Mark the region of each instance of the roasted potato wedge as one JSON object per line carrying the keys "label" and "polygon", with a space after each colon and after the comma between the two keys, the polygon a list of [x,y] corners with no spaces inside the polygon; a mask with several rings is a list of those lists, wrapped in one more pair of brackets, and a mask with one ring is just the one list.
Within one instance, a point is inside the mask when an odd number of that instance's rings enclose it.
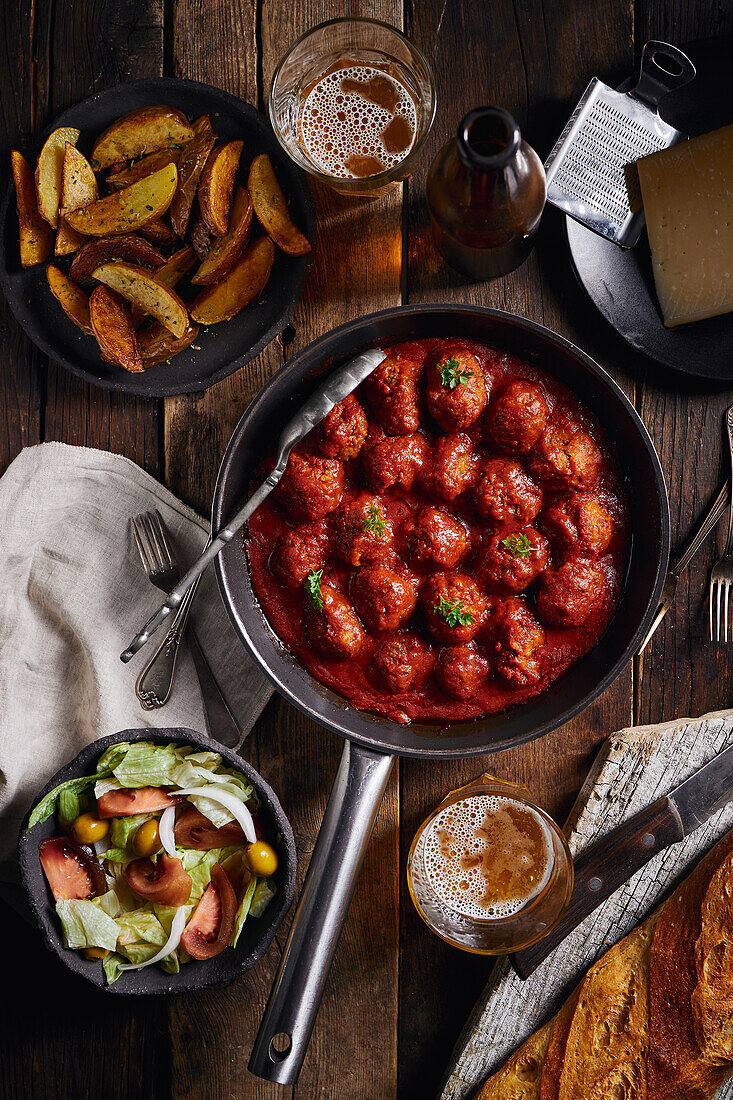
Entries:
{"label": "roasted potato wedge", "polygon": [[208,114],[193,122],[194,137],[184,148],[178,163],[179,171],[178,188],[170,209],[171,224],[178,237],[183,238],[186,231],[198,185],[204,167],[216,141],[216,135],[211,126]]}
{"label": "roasted potato wedge", "polygon": [[96,177],[87,160],[73,144],[67,142],[64,154],[61,201],[59,211],[59,224],[55,244],[55,254],[58,256],[77,251],[83,244],[85,238],[69,226],[65,219],[66,213],[84,207],[97,200],[99,193]]}
{"label": "roasted potato wedge", "polygon": [[191,345],[198,333],[200,327],[195,323],[190,321],[182,337],[177,338],[163,326],[159,322],[155,322],[149,327],[140,332],[137,337],[138,347],[145,367],[155,365],[170,358]]}
{"label": "roasted potato wedge", "polygon": [[88,335],[94,335],[90,317],[89,298],[86,292],[77,285],[55,265],[49,264],[46,269],[46,274],[51,291],[62,307],[68,318],[79,328]]}
{"label": "roasted potato wedge", "polygon": [[133,162],[115,166],[108,174],[106,178],[106,184],[110,190],[118,190],[147,176],[171,163],[179,165],[182,150],[175,148],[157,150]]}
{"label": "roasted potato wedge", "polygon": [[295,225],[290,216],[285,198],[276,177],[269,156],[262,154],[254,158],[249,171],[248,188],[256,216],[265,231],[280,248],[289,255],[302,255],[311,251],[311,245],[303,234]]}
{"label": "roasted potato wedge", "polygon": [[149,242],[140,236],[131,234],[113,237],[93,239],[85,244],[74,259],[69,272],[70,278],[79,284],[92,281],[94,271],[102,265],[115,260],[127,261],[136,265],[156,269],[161,268],[166,261],[162,253]]}
{"label": "roasted potato wedge", "polygon": [[[196,263],[196,254],[193,248],[187,245],[175,253],[161,266],[155,270],[155,281],[171,288],[175,287],[182,277]],[[132,312],[133,323],[137,329],[145,316],[145,311],[136,305],[132,305]]]}
{"label": "roasted potato wedge", "polygon": [[93,331],[99,345],[101,355],[107,362],[132,372],[138,372],[144,369],[137,346],[135,334],[129,310],[121,297],[106,286],[100,284],[93,291],[89,298],[90,317]]}
{"label": "roasted potato wedge", "polygon": [[193,139],[193,130],[182,112],[164,105],[158,105],[136,110],[120,117],[99,136],[93,147],[91,160],[93,168],[100,169],[163,149],[182,145]]}
{"label": "roasted potato wedge", "polygon": [[171,163],[158,171],[128,186],[77,211],[69,212],[66,219],[72,227],[81,233],[92,236],[106,236],[132,232],[143,227],[161,216],[169,207],[177,187],[177,167]]}
{"label": "roasted potato wedge", "polygon": [[229,218],[235,177],[243,147],[243,141],[231,141],[216,148],[210,153],[200,178],[198,189],[198,198],[201,215],[205,224],[211,233],[216,236],[223,236],[228,232]]}
{"label": "roasted potato wedge", "polygon": [[21,265],[25,268],[46,260],[52,248],[53,235],[48,224],[42,217],[39,210],[35,185],[31,169],[25,157],[14,149],[11,153],[11,162],[16,194],[16,203],[19,225],[19,240]]}
{"label": "roasted potato wedge", "polygon": [[122,262],[111,262],[98,267],[94,273],[94,278],[108,286],[158,321],[178,338],[182,337],[188,324],[189,318],[186,306],[172,289],[158,282],[151,272],[139,266]]}
{"label": "roasted potato wedge", "polygon": [[192,226],[189,234],[193,248],[201,261],[205,259],[211,247],[212,235],[200,215]]}
{"label": "roasted potato wedge", "polygon": [[66,144],[76,145],[81,132],[76,128],[62,127],[53,131],[44,144],[39,155],[36,167],[35,180],[39,211],[48,223],[55,228],[58,226],[59,212],[63,182],[63,168]]}
{"label": "roasted potato wedge", "polygon": [[260,295],[268,280],[274,259],[274,245],[269,237],[264,236],[257,239],[247,250],[232,271],[217,285],[205,288],[195,299],[190,308],[191,318],[195,321],[207,325],[230,319]]}
{"label": "roasted potato wedge", "polygon": [[147,238],[152,243],[159,245],[170,245],[176,241],[176,235],[164,218],[157,218],[140,229],[141,234]]}
{"label": "roasted potato wedge", "polygon": [[235,265],[246,248],[250,236],[253,214],[253,208],[247,189],[238,186],[235,190],[230,219],[230,230],[225,236],[214,238],[209,252],[191,281],[197,285],[212,285],[222,280]]}

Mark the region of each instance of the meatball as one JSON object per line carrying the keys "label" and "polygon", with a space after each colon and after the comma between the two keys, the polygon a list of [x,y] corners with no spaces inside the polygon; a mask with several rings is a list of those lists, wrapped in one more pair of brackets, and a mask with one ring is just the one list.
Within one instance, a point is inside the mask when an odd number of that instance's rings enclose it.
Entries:
{"label": "meatball", "polygon": [[576,489],[592,487],[600,477],[603,461],[601,451],[591,436],[575,422],[567,419],[548,425],[530,457],[530,470],[540,484],[547,488],[560,489]]}
{"label": "meatball", "polygon": [[316,445],[319,453],[327,457],[348,461],[354,459],[359,453],[367,435],[368,425],[365,413],[357,399],[351,394],[333,408],[318,427],[316,435]]}
{"label": "meatball", "polygon": [[468,435],[460,433],[437,438],[433,448],[430,461],[426,463],[421,473],[421,483],[426,492],[450,502],[473,485],[478,474],[480,462],[472,441]]}
{"label": "meatball", "polygon": [[523,590],[547,567],[549,556],[549,545],[547,539],[532,527],[496,534],[485,543],[479,553],[476,563],[476,575],[488,592],[506,589],[516,592]]}
{"label": "meatball", "polygon": [[543,390],[538,384],[526,381],[514,380],[509,383],[489,406],[485,419],[486,439],[500,450],[510,452],[527,452],[536,444],[545,428],[549,411]]}
{"label": "meatball", "polygon": [[472,579],[466,575],[440,572],[429,577],[423,587],[421,599],[429,629],[437,640],[443,643],[460,643],[470,641],[483,626],[487,608],[486,599]]}
{"label": "meatball", "polygon": [[380,497],[367,493],[361,493],[350,501],[341,505],[334,515],[333,520],[337,552],[342,559],[352,565],[358,566],[380,561],[390,561],[394,558],[393,545],[393,528]]}
{"label": "meatball", "polygon": [[539,512],[542,502],[542,491],[527,473],[519,461],[506,458],[494,458],[485,462],[474,491],[475,505],[480,514],[500,525],[513,526],[529,524]]}
{"label": "meatball", "polygon": [[489,663],[478,651],[472,643],[444,647],[439,654],[435,670],[435,677],[442,690],[451,697],[460,700],[471,699],[488,677],[490,669]]}
{"label": "meatball", "polygon": [[596,559],[573,556],[557,568],[546,571],[541,581],[537,601],[538,614],[547,622],[563,626],[578,627],[586,621],[596,605],[606,597],[607,583],[602,569]]}
{"label": "meatball", "polygon": [[476,357],[469,352],[456,349],[447,352],[429,366],[427,374],[426,396],[429,412],[445,432],[457,432],[476,422],[486,406],[488,397],[486,383],[482,367]]}
{"label": "meatball", "polygon": [[417,602],[417,592],[412,583],[405,577],[383,566],[373,566],[359,569],[353,578],[351,592],[355,606],[363,622],[370,630],[379,632],[394,631],[412,616]]}
{"label": "meatball", "polygon": [[561,543],[567,551],[581,552],[591,556],[596,556],[606,549],[613,535],[614,521],[596,496],[590,493],[577,493],[557,501],[546,510],[543,517],[546,530]]}
{"label": "meatball", "polygon": [[520,687],[535,683],[542,677],[542,651],[545,641],[544,630],[530,610],[519,597],[512,597],[501,601],[494,607],[491,626],[494,637],[495,673],[512,686]]}
{"label": "meatball", "polygon": [[[361,648],[364,638],[364,632],[351,604],[338,590],[329,585],[321,583],[320,588],[320,601],[310,598],[306,606],[303,619],[303,629],[306,637],[312,646],[324,657],[336,660],[344,660],[355,657]],[[319,601],[323,606],[316,606]]]}
{"label": "meatball", "polygon": [[408,691],[415,683],[427,678],[432,668],[434,660],[426,643],[418,636],[409,632],[399,634],[386,639],[380,644],[375,653],[371,670],[371,674],[379,686],[393,694]]}
{"label": "meatball", "polygon": [[421,364],[396,352],[392,352],[368,377],[363,385],[377,420],[388,435],[409,435],[417,430],[419,423],[419,398],[418,383],[422,368]]}
{"label": "meatball", "polygon": [[344,466],[337,459],[302,454],[294,452],[290,456],[286,469],[276,489],[277,496],[282,507],[289,513],[299,519],[309,520],[320,519],[337,507],[343,494],[345,479]]}
{"label": "meatball", "polygon": [[455,567],[468,550],[469,542],[467,530],[461,522],[440,509],[432,507],[422,507],[404,523],[402,532],[408,554],[413,563],[420,565],[430,565],[449,569]]}
{"label": "meatball", "polygon": [[394,487],[410,489],[426,459],[429,448],[427,442],[421,434],[415,433],[404,437],[388,437],[364,450],[364,465],[367,479],[372,488],[379,491]]}
{"label": "meatball", "polygon": [[270,570],[282,585],[292,588],[300,587],[309,573],[323,567],[328,553],[328,538],[323,530],[308,528],[287,531],[277,539],[269,562]]}

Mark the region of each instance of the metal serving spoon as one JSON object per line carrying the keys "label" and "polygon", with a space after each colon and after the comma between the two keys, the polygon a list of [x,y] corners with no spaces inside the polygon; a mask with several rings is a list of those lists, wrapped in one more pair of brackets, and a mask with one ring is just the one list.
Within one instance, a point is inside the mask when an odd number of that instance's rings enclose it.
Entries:
{"label": "metal serving spoon", "polygon": [[369,349],[332,373],[305,403],[283,430],[279,439],[275,464],[269,475],[236,515],[213,537],[210,545],[188,571],[120,657],[123,662],[127,663],[161,626],[169,615],[177,609],[190,587],[217,556],[276,486],[284,473],[291,450],[301,440],[341,401],[356,389],[386,358],[384,351]]}

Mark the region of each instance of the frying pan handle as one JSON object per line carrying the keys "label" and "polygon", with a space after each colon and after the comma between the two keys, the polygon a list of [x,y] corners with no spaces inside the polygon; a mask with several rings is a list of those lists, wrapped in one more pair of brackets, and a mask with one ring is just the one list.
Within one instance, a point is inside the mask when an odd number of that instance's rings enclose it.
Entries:
{"label": "frying pan handle", "polygon": [[281,961],[249,1062],[249,1071],[267,1080],[284,1084],[294,1084],[301,1069],[333,956],[340,937],[373,826],[395,758],[365,749],[347,741],[343,753]]}
{"label": "frying pan handle", "polygon": [[656,112],[659,102],[670,92],[689,83],[696,75],[695,66],[686,54],[673,45],[661,41],[651,40],[646,42],[643,48],[638,82],[630,94],[644,101]]}

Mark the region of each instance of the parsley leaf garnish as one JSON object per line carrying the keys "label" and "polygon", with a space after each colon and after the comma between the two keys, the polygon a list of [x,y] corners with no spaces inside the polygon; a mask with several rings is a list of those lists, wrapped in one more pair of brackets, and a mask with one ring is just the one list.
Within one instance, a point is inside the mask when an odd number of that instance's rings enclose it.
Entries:
{"label": "parsley leaf garnish", "polygon": [[321,581],[323,573],[323,569],[318,570],[311,570],[305,579],[304,583],[307,597],[315,610],[321,612],[323,609],[323,599],[321,591]]}
{"label": "parsley leaf garnish", "polygon": [[362,521],[362,529],[370,531],[374,533],[380,538],[384,537],[385,531],[385,518],[376,505],[369,507]]}
{"label": "parsley leaf garnish", "polygon": [[463,610],[465,603],[462,599],[447,600],[440,596],[438,603],[434,605],[433,612],[446,623],[449,627],[464,626],[471,624],[475,621],[475,616],[472,614]]}
{"label": "parsley leaf garnish", "polygon": [[459,361],[454,358],[450,358],[439,364],[442,385],[447,388],[453,390],[460,384],[467,382],[474,374],[474,372],[462,370]]}
{"label": "parsley leaf garnish", "polygon": [[532,552],[536,551],[536,548],[532,546],[530,539],[525,533],[511,534],[501,541],[501,545],[507,550],[512,557],[523,557],[527,556]]}

